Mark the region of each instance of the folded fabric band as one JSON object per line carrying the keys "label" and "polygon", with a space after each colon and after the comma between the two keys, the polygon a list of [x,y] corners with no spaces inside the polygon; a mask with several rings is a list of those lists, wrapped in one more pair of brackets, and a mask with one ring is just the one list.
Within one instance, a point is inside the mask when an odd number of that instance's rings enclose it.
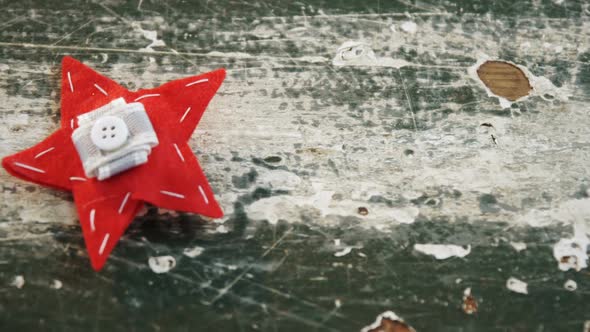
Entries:
{"label": "folded fabric band", "polygon": [[[103,180],[146,162],[152,147],[158,145],[158,139],[142,103],[125,103],[124,98],[119,98],[93,111],[78,116],[78,126],[72,135],[72,139],[82,163],[86,176],[90,178],[97,177],[98,180]],[[101,150],[91,138],[91,130],[96,121],[107,116],[114,116],[123,120],[128,129],[129,135],[122,146],[112,151]]]}
{"label": "folded fabric band", "polygon": [[119,159],[112,161],[105,165],[98,168],[97,175],[97,180],[103,180],[113,176],[134,167],[138,166],[147,162],[149,152],[144,150],[140,151],[137,151],[130,154],[126,155]]}

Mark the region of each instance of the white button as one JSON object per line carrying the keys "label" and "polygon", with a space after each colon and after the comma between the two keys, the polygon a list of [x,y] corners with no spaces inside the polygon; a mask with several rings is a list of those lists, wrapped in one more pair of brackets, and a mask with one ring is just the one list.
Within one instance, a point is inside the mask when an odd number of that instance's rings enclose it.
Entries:
{"label": "white button", "polygon": [[129,135],[129,131],[127,125],[121,118],[113,116],[104,116],[96,120],[91,130],[91,140],[100,150],[110,151],[114,150],[122,146],[127,140]]}

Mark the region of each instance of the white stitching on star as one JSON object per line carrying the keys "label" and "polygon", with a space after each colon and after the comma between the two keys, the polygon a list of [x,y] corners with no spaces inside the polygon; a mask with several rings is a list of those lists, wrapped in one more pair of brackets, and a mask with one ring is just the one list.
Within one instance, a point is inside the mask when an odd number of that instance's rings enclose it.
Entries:
{"label": "white stitching on star", "polygon": [[108,96],[108,93],[101,87],[97,84],[95,82],[94,86],[102,93],[106,96]]}
{"label": "white stitching on star", "polygon": [[70,87],[71,92],[74,92],[74,88],[72,83],[71,76],[70,72],[68,70],[67,75]]}
{"label": "white stitching on star", "polygon": [[208,82],[208,79],[202,79],[186,84],[185,87],[187,87],[197,84]]}
{"label": "white stitching on star", "polygon": [[199,185],[198,188],[204,200],[207,205],[209,204],[209,201],[201,185]]}
{"label": "white stitching on star", "polygon": [[95,230],[95,209],[92,209],[90,212],[89,219],[90,217],[90,223],[91,231],[94,232]]}
{"label": "white stitching on star", "polygon": [[106,233],[104,238],[99,249],[99,254],[102,255],[106,246],[108,240],[110,236],[110,234],[108,233]]}
{"label": "white stitching on star", "polygon": [[125,196],[119,208],[118,213],[121,214],[131,194],[131,192],[128,192]]}
{"label": "white stitching on star", "polygon": [[138,101],[145,98],[154,97],[160,96],[160,94],[145,94],[147,95],[143,95],[135,99],[134,101]]}
{"label": "white stitching on star", "polygon": [[173,144],[175,148],[177,153],[182,161],[183,162],[185,162],[185,160],[179,148],[176,143],[173,143]]}
{"label": "white stitching on star", "polygon": [[84,178],[80,177],[70,177],[69,179],[72,181],[88,181]]}
{"label": "white stitching on star", "polygon": [[159,192],[162,193],[162,194],[178,198],[185,198],[185,196],[181,194],[173,192],[162,190]]}
{"label": "white stitching on star", "polygon": [[52,148],[49,148],[37,154],[34,158],[36,159],[51,151],[55,149],[55,147],[50,147]]}
{"label": "white stitching on star", "polygon": [[184,120],[186,116],[187,116],[191,109],[191,107],[188,107],[184,114],[183,115],[180,120],[180,122],[181,124]]}
{"label": "white stitching on star", "polygon": [[19,167],[23,168],[40,173],[45,173],[45,171],[41,169],[25,164],[19,162],[15,162],[14,165]]}

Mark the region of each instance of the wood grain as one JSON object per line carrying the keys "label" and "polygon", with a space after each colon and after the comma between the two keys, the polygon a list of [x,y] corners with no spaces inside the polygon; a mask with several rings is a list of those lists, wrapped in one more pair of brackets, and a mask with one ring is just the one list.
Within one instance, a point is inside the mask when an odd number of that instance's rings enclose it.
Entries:
{"label": "wood grain", "polygon": [[487,61],[480,66],[477,71],[478,75],[485,85],[495,94],[511,101],[515,101],[529,94],[532,88],[528,79],[522,71],[516,66],[512,64],[500,61]]}

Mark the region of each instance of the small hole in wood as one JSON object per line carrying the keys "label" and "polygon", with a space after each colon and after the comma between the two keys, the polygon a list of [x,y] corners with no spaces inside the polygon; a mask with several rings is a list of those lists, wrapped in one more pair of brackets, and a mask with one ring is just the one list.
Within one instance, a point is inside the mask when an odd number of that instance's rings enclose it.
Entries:
{"label": "small hole in wood", "polygon": [[269,156],[264,159],[265,162],[270,163],[277,163],[281,162],[282,158],[278,156]]}
{"label": "small hole in wood", "polygon": [[358,207],[357,211],[360,215],[364,216],[368,215],[369,212],[367,208],[365,207]]}
{"label": "small hole in wood", "polygon": [[404,155],[408,156],[412,156],[416,153],[411,149],[407,149],[405,150],[404,151]]}
{"label": "small hole in wood", "polygon": [[462,308],[465,313],[469,315],[476,313],[477,313],[478,309],[478,305],[477,302],[474,297],[470,295],[465,295],[463,301]]}

